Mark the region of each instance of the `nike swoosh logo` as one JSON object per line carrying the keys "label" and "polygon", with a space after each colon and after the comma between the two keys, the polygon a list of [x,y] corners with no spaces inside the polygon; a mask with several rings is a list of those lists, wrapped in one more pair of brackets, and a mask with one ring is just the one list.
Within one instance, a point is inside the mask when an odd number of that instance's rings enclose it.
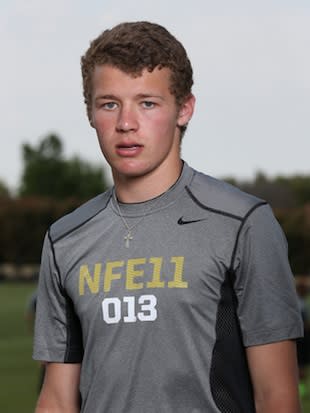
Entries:
{"label": "nike swoosh logo", "polygon": [[206,218],[199,219],[195,220],[183,220],[183,217],[180,217],[178,221],[176,222],[180,225],[182,225],[194,223],[206,220]]}

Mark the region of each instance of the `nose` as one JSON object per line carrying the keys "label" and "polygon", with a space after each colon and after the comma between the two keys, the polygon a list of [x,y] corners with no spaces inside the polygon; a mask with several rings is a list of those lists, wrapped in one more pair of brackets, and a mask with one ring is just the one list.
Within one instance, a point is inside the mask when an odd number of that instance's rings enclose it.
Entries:
{"label": "nose", "polygon": [[137,114],[134,109],[134,108],[128,106],[128,107],[123,106],[119,112],[116,128],[118,132],[122,132],[124,133],[132,131],[136,131],[138,128],[138,123]]}

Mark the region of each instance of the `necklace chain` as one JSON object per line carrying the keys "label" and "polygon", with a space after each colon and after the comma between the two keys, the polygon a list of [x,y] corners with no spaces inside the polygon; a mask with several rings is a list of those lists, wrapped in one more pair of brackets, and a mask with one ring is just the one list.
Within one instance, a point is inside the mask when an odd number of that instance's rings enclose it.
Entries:
{"label": "necklace chain", "polygon": [[124,238],[126,248],[129,248],[129,244],[131,240],[133,240],[132,230],[140,223],[144,220],[147,211],[145,209],[143,215],[134,225],[130,226],[129,225],[121,211],[121,209],[115,193],[114,191],[114,198],[118,212],[121,218],[123,223],[127,230],[127,233]]}

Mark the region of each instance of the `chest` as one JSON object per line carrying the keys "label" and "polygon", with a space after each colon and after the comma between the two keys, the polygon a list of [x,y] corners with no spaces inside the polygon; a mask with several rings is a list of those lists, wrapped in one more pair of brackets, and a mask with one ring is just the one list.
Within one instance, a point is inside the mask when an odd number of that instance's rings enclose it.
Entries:
{"label": "chest", "polygon": [[161,217],[161,222],[152,218],[132,229],[130,244],[126,243],[127,232],[121,222],[117,221],[105,226],[97,227],[92,236],[88,236],[87,242],[77,239],[72,243],[71,258],[62,272],[66,274],[65,287],[73,302],[80,318],[86,326],[98,319],[109,325],[113,324],[152,321],[169,316],[174,312],[178,315],[189,311],[199,314],[206,318],[215,313],[220,296],[220,290],[230,262],[233,234],[216,227],[207,219],[180,225],[176,216]]}

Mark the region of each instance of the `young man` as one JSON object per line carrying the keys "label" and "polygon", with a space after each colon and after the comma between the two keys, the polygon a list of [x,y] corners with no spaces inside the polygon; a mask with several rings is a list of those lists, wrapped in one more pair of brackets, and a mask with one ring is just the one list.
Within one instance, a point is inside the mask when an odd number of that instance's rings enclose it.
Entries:
{"label": "young man", "polygon": [[92,42],[82,61],[84,95],[90,124],[96,131],[102,152],[112,170],[114,187],[58,221],[49,229],[44,243],[40,279],[34,351],[34,358],[47,362],[46,375],[36,412],[63,413],[200,413],[299,412],[296,357],[294,339],[303,333],[293,279],[287,259],[286,242],[282,232],[265,202],[194,170],[180,159],[181,138],[193,113],[195,100],[192,94],[192,69],[183,46],[161,26],[145,22],[121,24],[105,32]]}

